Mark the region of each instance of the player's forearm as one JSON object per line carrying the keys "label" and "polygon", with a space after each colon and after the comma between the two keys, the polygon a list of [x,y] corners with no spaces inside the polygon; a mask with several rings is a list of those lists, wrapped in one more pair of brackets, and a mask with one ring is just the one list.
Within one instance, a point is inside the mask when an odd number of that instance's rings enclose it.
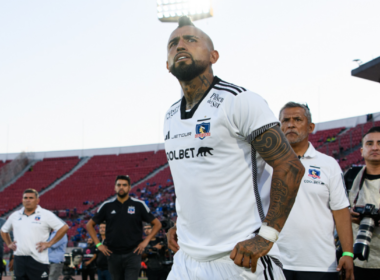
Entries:
{"label": "player's forearm", "polygon": [[296,155],[280,128],[277,126],[268,130],[261,135],[255,138],[252,144],[256,150],[261,156],[273,169],[270,197],[270,206],[266,217],[264,221],[271,227],[275,228],[279,232],[281,231],[290,212],[295,201],[300,183],[305,171],[304,167]]}
{"label": "player's forearm", "polygon": [[57,232],[53,239],[49,241],[50,246],[54,245],[55,244],[62,239],[64,235],[65,235],[69,228],[66,224],[60,228]]}
{"label": "player's forearm", "polygon": [[350,213],[348,208],[344,208],[344,209],[332,211],[338,234],[341,245],[344,252],[353,252],[353,237],[351,221]]}
{"label": "player's forearm", "polygon": [[304,174],[304,168],[297,158],[287,162],[278,166],[274,167],[270,195],[270,204],[267,215],[264,221],[271,227],[275,228],[276,230],[280,232],[285,224],[286,221],[294,204],[298,191],[301,180]]}
{"label": "player's forearm", "polygon": [[86,228],[89,235],[90,235],[94,242],[96,244],[100,243],[100,242],[96,234],[95,228],[94,228],[96,224],[95,223],[91,218],[86,225]]}
{"label": "player's forearm", "polygon": [[0,231],[1,235],[2,238],[7,245],[8,247],[12,242],[10,236],[10,234],[8,233],[6,233],[2,231]]}

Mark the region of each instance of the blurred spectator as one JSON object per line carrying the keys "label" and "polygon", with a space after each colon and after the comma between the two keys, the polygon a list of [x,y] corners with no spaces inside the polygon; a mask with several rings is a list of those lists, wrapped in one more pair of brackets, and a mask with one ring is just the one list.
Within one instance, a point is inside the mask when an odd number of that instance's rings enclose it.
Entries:
{"label": "blurred spectator", "polygon": [[[100,250],[96,249],[97,258],[96,261],[97,270],[98,276],[98,280],[111,280],[111,275],[109,271],[108,270],[108,263],[107,258]],[[101,242],[102,244],[105,242],[106,234],[106,224],[102,222],[99,226],[99,233],[101,237]]]}
{"label": "blurred spectator", "polygon": [[[63,238],[53,245],[48,249],[48,253],[50,265],[49,272],[49,280],[58,280],[59,277],[62,273],[63,263],[65,259],[64,260],[64,255],[65,253],[68,240],[66,233]],[[57,232],[55,229],[54,231],[52,231],[49,237],[48,241],[52,240],[55,236]]]}
{"label": "blurred spectator", "polygon": [[82,272],[82,280],[87,280],[88,276],[90,277],[90,280],[95,280],[96,266],[96,251],[95,253],[96,248],[92,238],[88,238],[87,241],[87,246],[83,251]]}

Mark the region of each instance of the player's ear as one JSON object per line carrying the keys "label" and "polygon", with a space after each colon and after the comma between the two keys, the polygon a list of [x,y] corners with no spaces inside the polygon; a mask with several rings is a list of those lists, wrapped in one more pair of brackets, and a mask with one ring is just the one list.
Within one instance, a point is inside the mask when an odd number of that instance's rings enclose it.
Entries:
{"label": "player's ear", "polygon": [[210,60],[211,64],[215,64],[218,60],[219,59],[219,55],[218,51],[214,50],[212,50],[210,54]]}
{"label": "player's ear", "polygon": [[170,74],[169,64],[168,66],[168,61],[166,61],[166,67]]}

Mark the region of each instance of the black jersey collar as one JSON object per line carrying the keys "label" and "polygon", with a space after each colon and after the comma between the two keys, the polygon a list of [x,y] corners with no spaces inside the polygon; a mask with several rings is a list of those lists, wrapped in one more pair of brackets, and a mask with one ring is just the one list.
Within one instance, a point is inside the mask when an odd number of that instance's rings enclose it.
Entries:
{"label": "black jersey collar", "polygon": [[180,107],[181,115],[181,119],[188,119],[192,118],[199,105],[207,95],[214,86],[216,84],[221,80],[216,76],[215,76],[212,83],[209,88],[208,88],[199,102],[188,112],[186,112],[186,100],[184,96],[183,97],[181,103],[181,109]]}

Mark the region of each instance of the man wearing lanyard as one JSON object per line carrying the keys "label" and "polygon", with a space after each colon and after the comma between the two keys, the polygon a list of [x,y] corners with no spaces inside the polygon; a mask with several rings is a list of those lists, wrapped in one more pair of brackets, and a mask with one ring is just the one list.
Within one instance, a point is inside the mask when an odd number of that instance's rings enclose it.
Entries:
{"label": "man wearing lanyard", "polygon": [[[46,280],[49,275],[49,261],[47,249],[59,241],[64,236],[68,229],[66,224],[50,211],[42,208],[38,205],[39,201],[39,195],[37,191],[33,189],[28,189],[24,191],[22,201],[24,207],[20,210],[13,212],[1,229],[1,236],[9,248],[14,251],[14,272],[17,280],[28,279],[39,279]],[[47,242],[50,233],[52,229],[58,231],[54,238]],[[13,230],[14,240],[12,243],[9,232]]]}
{"label": "man wearing lanyard", "polygon": [[[49,258],[50,266],[49,280],[58,280],[59,277],[62,273],[64,259],[64,255],[66,250],[68,239],[66,233],[63,238],[53,245],[48,249],[48,254]],[[54,230],[51,234],[48,240],[49,241],[53,239],[56,235],[57,231]]]}
{"label": "man wearing lanyard", "polygon": [[[355,208],[361,206],[371,204],[378,208],[380,204],[380,127],[373,127],[365,134],[362,140],[362,145],[361,152],[365,162],[365,165],[357,175],[354,181],[350,192],[351,214],[354,236],[358,242],[364,244],[369,247],[369,255],[367,260],[361,260],[357,257],[354,262],[354,271],[356,279],[379,279],[380,275],[380,230],[379,221],[374,221],[372,218],[363,220]],[[370,238],[369,229],[372,229],[372,239]],[[361,225],[361,229],[359,232],[359,225]],[[364,237],[363,234],[369,234]]]}

